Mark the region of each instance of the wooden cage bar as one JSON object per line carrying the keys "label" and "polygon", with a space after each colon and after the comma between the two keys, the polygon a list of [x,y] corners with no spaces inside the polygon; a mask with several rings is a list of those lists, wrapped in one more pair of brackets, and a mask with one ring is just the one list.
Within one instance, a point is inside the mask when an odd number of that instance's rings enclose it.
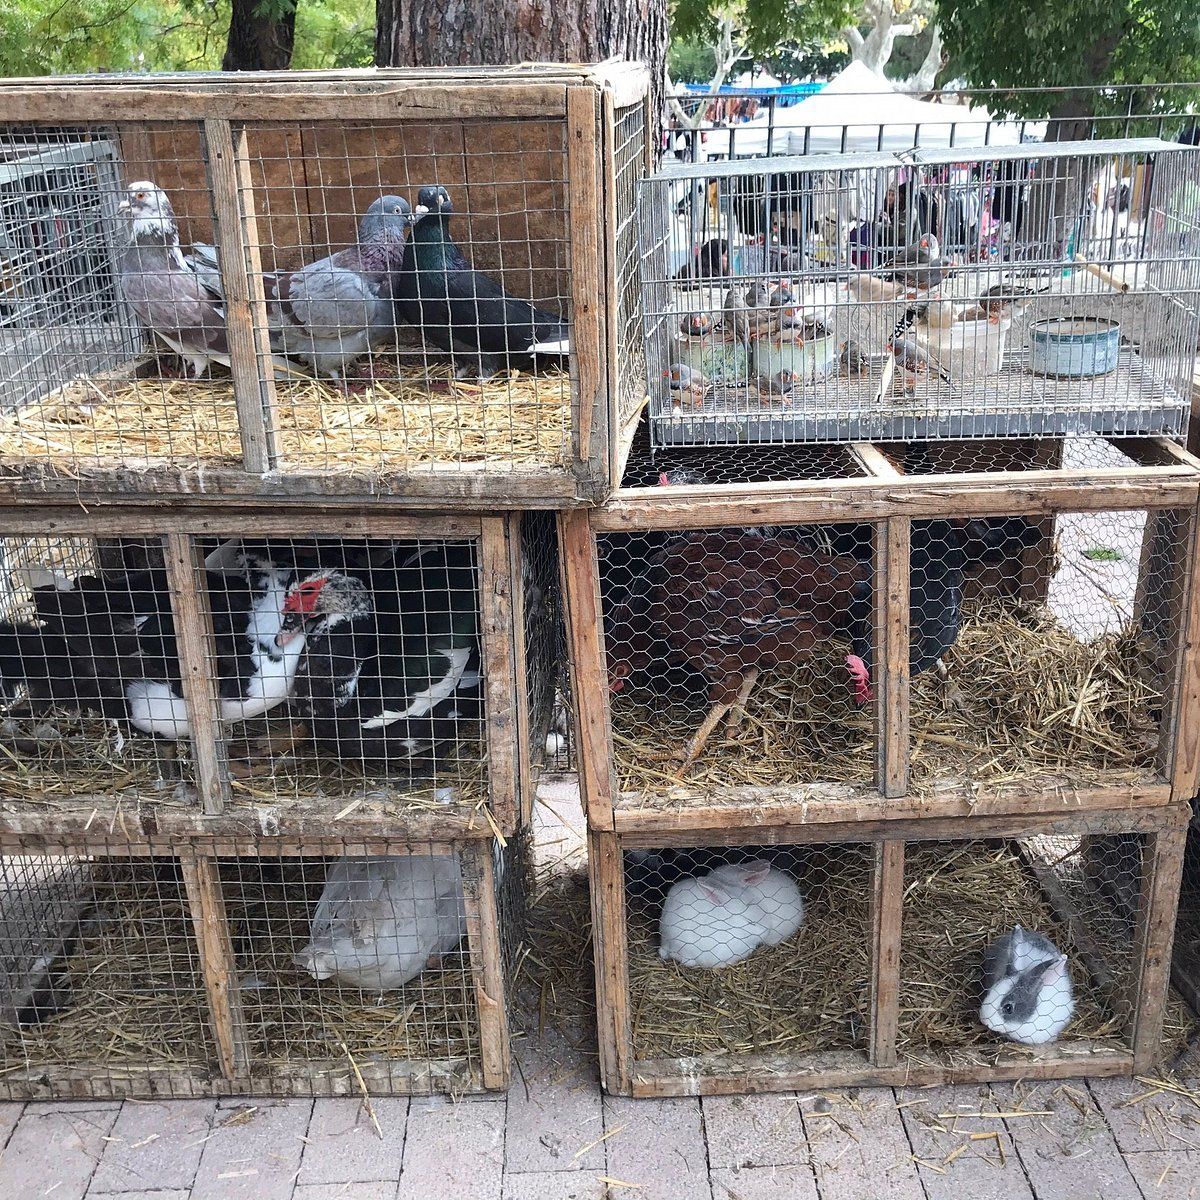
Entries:
{"label": "wooden cage bar", "polygon": [[[1200,718],[1195,698],[1200,669],[1200,565],[1192,532],[1200,499],[1200,461],[1164,439],[1123,439],[1107,443],[1131,457],[1128,466],[1064,466],[1056,454],[1026,470],[905,475],[880,446],[855,445],[841,451],[866,474],[846,478],[622,489],[596,510],[560,516],[561,562],[570,643],[582,789],[591,825],[603,831],[659,833],[740,822],[878,820],[907,815],[964,816],[971,813],[1111,808],[1115,804],[1147,808],[1194,795]],[[876,666],[875,770],[873,783],[807,783],[726,789],[737,795],[719,803],[647,804],[635,794],[622,794],[615,772],[598,541],[607,535],[806,525],[873,524]],[[910,792],[909,582],[911,529],[913,521],[975,517],[1025,517],[1034,528],[1059,514],[1140,513],[1182,516],[1169,522],[1170,561],[1152,583],[1159,597],[1171,596],[1170,651],[1161,667],[1168,684],[1156,769],[1138,780],[1077,785],[1050,778],[1013,782],[996,791],[947,778],[918,796]],[[1022,560],[1019,593],[1026,600],[1044,599],[1049,558],[1044,531]]]}
{"label": "wooden cage bar", "polygon": [[[75,838],[46,832],[17,836],[0,831],[0,873],[13,855],[22,864],[81,862],[116,872],[177,869],[190,938],[172,948],[177,960],[192,962],[200,983],[200,997],[193,997],[171,969],[135,963],[130,988],[157,989],[164,1006],[197,1004],[211,1038],[203,1045],[187,1046],[186,1065],[175,1065],[147,1050],[135,1057],[98,1051],[95,1058],[39,1061],[27,1048],[22,1062],[11,1058],[24,1032],[36,1035],[36,1020],[10,1030],[0,1003],[0,1059],[5,1065],[0,1093],[11,1099],[231,1096],[235,1095],[338,1096],[394,1095],[504,1091],[510,1081],[510,987],[516,965],[501,939],[501,921],[524,905],[524,836],[503,845],[490,839],[408,841],[391,837],[258,838],[160,837],[126,843],[119,831],[95,826]],[[305,1053],[299,1015],[283,1011],[272,1019],[272,1029],[297,1020],[296,1039],[285,1056],[266,1050],[262,1015],[250,1015],[250,998],[264,995],[246,975],[245,928],[247,897],[240,889],[241,871],[284,870],[303,859],[373,856],[458,856],[465,918],[460,958],[469,980],[469,1053],[444,1059],[355,1055],[335,1038],[327,1054]],[[88,890],[56,898],[44,890],[21,899],[22,874],[13,874],[8,883],[18,909],[0,913],[9,922],[25,921],[31,945],[55,922],[83,919],[70,905],[88,905]],[[162,920],[157,894],[112,918],[130,925],[109,932],[136,941]],[[254,917],[259,937],[294,938],[282,909],[277,915]],[[402,1019],[421,1019],[419,979],[401,987]],[[347,1004],[351,996],[338,984],[308,984],[317,1003],[325,986]],[[54,952],[67,963],[78,950],[69,937]],[[1,1002],[24,982],[14,976],[0,995]],[[379,997],[364,991],[362,1004],[373,1007]],[[55,1019],[70,1021],[70,1004]]]}
{"label": "wooden cage bar", "polygon": [[[1150,1070],[1160,1059],[1172,931],[1188,805],[1167,804],[1151,809],[1029,812],[1001,817],[906,817],[829,825],[779,822],[690,828],[652,833],[591,830],[589,836],[600,1050],[604,1086],[609,1092],[637,1097],[717,1095],[864,1086],[916,1086],[1134,1074]],[[678,1059],[637,1059],[630,1024],[631,995],[624,855],[629,850],[758,846],[811,848],[816,845],[865,844],[871,857],[869,1020],[862,1051],[819,1050],[799,1053],[689,1055]],[[1132,972],[1128,994],[1131,1019],[1124,1035],[1125,1048],[1070,1042],[1028,1048],[998,1042],[983,1061],[965,1062],[931,1048],[901,1052],[897,1043],[898,1019],[904,1004],[900,963],[906,942],[904,907],[912,876],[905,849],[922,843],[971,844],[981,839],[1086,838],[1098,833],[1143,839],[1147,847],[1137,889]],[[1060,892],[1045,899],[1067,925],[1079,919],[1070,899]],[[1102,970],[1071,942],[1077,969]],[[1030,879],[1040,887],[1039,875],[1030,868]]]}

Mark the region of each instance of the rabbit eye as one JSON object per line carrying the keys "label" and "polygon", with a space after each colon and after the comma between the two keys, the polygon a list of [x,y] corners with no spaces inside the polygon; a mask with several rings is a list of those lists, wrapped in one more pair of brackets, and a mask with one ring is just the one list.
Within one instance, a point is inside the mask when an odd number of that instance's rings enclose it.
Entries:
{"label": "rabbit eye", "polygon": [[1006,1016],[1011,1016],[1014,1010],[1014,1007],[1011,1001],[1005,1001],[1002,1005],[1002,1013]]}

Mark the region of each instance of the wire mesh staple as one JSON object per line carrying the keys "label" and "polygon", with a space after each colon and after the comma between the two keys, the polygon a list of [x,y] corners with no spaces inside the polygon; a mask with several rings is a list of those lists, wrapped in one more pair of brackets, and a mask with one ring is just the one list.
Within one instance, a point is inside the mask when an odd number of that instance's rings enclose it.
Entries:
{"label": "wire mesh staple", "polygon": [[[457,497],[568,502],[608,484],[616,455],[608,444],[620,393],[626,422],[643,395],[636,279],[633,184],[645,169],[644,105],[594,101],[607,84],[498,96],[495,111],[483,109],[465,79],[460,114],[443,93],[422,119],[381,119],[368,86],[335,121],[309,96],[322,118],[226,120],[197,80],[193,119],[143,120],[132,91],[105,95],[102,108],[128,117],[69,129],[0,123],[0,158],[11,160],[0,196],[0,255],[5,265],[0,298],[5,413],[0,423],[0,465],[11,478],[34,476],[49,484],[84,477],[102,491],[116,473],[144,491],[177,489],[180,470],[206,488],[277,492],[281,476],[304,477],[306,489]],[[599,316],[623,308],[622,352],[610,378]],[[568,135],[584,107],[567,100],[585,92],[595,110],[581,138]],[[611,274],[609,249],[618,239],[620,228],[623,293]],[[257,105],[278,112],[289,85],[276,84]]]}
{"label": "wire mesh staple", "polygon": [[1196,344],[1200,263],[1195,236],[1200,158],[1192,148],[1149,138],[954,151],[830,155],[674,166],[640,185],[638,216],[652,437],[657,446],[737,443],[1055,435],[1081,432],[1179,435],[1186,421]]}
{"label": "wire mesh staple", "polygon": [[267,840],[234,854],[216,842],[129,848],[110,838],[104,845],[30,847],[4,859],[0,903],[1,1058],[6,1095],[363,1094],[458,1092],[504,1087],[508,1071],[506,983],[513,963],[501,953],[499,920],[516,921],[523,907],[525,845],[517,839],[502,853],[487,840],[451,844],[390,841],[361,845],[328,841],[282,847]]}

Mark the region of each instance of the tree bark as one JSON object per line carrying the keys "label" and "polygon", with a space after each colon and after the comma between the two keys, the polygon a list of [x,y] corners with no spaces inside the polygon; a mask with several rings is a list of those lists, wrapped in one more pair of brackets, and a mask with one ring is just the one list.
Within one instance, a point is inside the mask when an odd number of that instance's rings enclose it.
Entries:
{"label": "tree bark", "polygon": [[231,17],[222,69],[228,71],[285,70],[290,67],[294,42],[297,0],[242,0],[232,0]]}
{"label": "tree bark", "polygon": [[667,43],[666,0],[515,0],[508,4],[484,0],[376,0],[376,65],[385,66],[500,65],[530,61],[595,62],[615,57],[646,62],[650,68],[656,113],[661,113]]}

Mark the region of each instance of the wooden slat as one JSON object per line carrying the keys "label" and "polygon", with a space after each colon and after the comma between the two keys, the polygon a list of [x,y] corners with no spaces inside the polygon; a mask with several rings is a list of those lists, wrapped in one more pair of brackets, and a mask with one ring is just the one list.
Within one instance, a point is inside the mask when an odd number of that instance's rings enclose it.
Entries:
{"label": "wooden slat", "polygon": [[231,800],[226,748],[219,720],[218,686],[213,667],[215,650],[210,599],[203,585],[202,564],[192,538],[169,532],[164,539],[164,556],[180,670],[181,686],[190,728],[195,784],[202,811],[207,814],[220,814]]}
{"label": "wooden slat", "polygon": [[[1078,836],[1082,831],[1088,834],[1150,832],[1173,827],[1179,806],[1161,802],[1156,805],[1133,809],[1119,808],[1042,812],[978,813],[954,818],[923,814],[872,819],[852,819],[835,823],[789,824],[772,814],[759,813],[755,821],[746,820],[747,814],[742,813],[743,823],[720,826],[700,825],[693,820],[679,823],[677,827],[650,832],[622,830],[618,820],[618,833],[622,848],[694,847],[698,844],[717,846],[835,843],[865,843],[896,840],[966,840],[976,838],[1019,838],[1036,834]],[[906,801],[884,801],[886,807],[904,805]]]}
{"label": "wooden slat", "polygon": [[904,842],[886,840],[875,847],[871,913],[872,935],[872,993],[871,998],[870,1061],[876,1067],[896,1064],[900,998],[900,959],[904,887]]}
{"label": "wooden slat", "polygon": [[536,787],[535,770],[529,701],[529,668],[526,636],[525,551],[521,515],[512,514],[509,518],[509,577],[512,583],[511,608],[514,677],[515,755],[517,767],[517,824],[524,828],[531,819]]}
{"label": "wooden slat", "polygon": [[1149,835],[1139,904],[1136,944],[1137,979],[1133,994],[1136,1006],[1133,1028],[1133,1050],[1135,1069],[1144,1072],[1156,1065],[1159,1059],[1163,1020],[1171,968],[1171,955],[1183,862],[1187,825],[1191,815],[1190,805],[1180,805],[1174,807],[1178,818],[1175,826]]}
{"label": "wooden slat", "polygon": [[1181,568],[1174,592],[1179,601],[1176,651],[1168,684],[1169,717],[1163,721],[1163,731],[1159,758],[1161,767],[1172,788],[1172,798],[1180,801],[1192,799],[1200,788],[1200,507],[1188,514],[1186,539],[1181,547]]}
{"label": "wooden slat", "polygon": [[488,764],[488,786],[494,818],[505,836],[515,829],[519,809],[516,699],[518,684],[513,638],[514,617],[508,519],[503,517],[483,518],[480,552],[481,616],[481,647],[483,661]]}
{"label": "wooden slat", "polygon": [[255,475],[271,470],[279,457],[275,434],[275,392],[254,207],[245,130],[240,128],[236,137],[228,120],[207,119],[204,124],[204,138],[215,217],[215,235],[220,253],[230,361],[245,469]]}
{"label": "wooden slat", "polygon": [[[1032,518],[1030,523],[1036,527],[1039,535],[1037,541],[1022,552],[1018,585],[1022,602],[1031,606],[1047,603],[1051,581],[1056,568],[1055,519],[1053,515]],[[1052,438],[1036,443],[1033,459],[1044,469],[1057,469],[1061,467],[1064,444],[1062,438]]]}
{"label": "wooden slat", "polygon": [[877,704],[877,777],[882,795],[892,798],[904,795],[908,787],[910,748],[910,554],[911,526],[908,520],[896,517],[876,525],[876,545],[873,625],[878,648],[875,655]]}
{"label": "wooden slat", "polygon": [[980,790],[968,783],[950,784],[919,796],[884,798],[876,789],[842,784],[797,785],[793,787],[737,789],[738,801],[719,805],[683,804],[666,807],[650,807],[636,794],[620,794],[614,806],[613,827],[625,837],[658,838],[693,833],[698,829],[756,831],[771,827],[791,832],[809,826],[822,830],[831,825],[884,827],[890,822],[1033,816],[1038,815],[1063,816],[1095,812],[1153,810],[1171,802],[1170,785],[1148,781],[1142,784],[1078,788],[1063,780],[1030,780],[1026,786]]}
{"label": "wooden slat", "polygon": [[711,1067],[699,1059],[642,1061],[635,1064],[631,1092],[635,1098],[713,1096],[768,1092],[816,1091],[875,1086],[919,1087],[1011,1081],[1124,1076],[1133,1074],[1133,1055],[1102,1048],[1091,1049],[1079,1042],[1061,1044],[1071,1047],[1059,1056],[1033,1060],[1026,1055],[1001,1055],[996,1062],[958,1066],[935,1062],[902,1062],[890,1067],[869,1065],[860,1054],[818,1055],[807,1068],[792,1061],[783,1066],[777,1057],[761,1064],[746,1056],[737,1069],[714,1062]]}
{"label": "wooden slat", "polygon": [[903,472],[882,449],[871,443],[851,443],[848,447],[851,456],[868,475],[884,479],[896,479],[902,476]]}
{"label": "wooden slat", "polygon": [[1072,470],[949,476],[904,476],[893,481],[868,478],[726,486],[719,489],[679,486],[668,489],[623,489],[592,514],[592,526],[598,532],[653,528],[706,528],[730,525],[792,524],[878,520],[895,514],[913,517],[1035,515],[1058,511],[1096,511],[1193,506],[1199,479],[1187,466],[1100,470]]}
{"label": "wooden slat", "polygon": [[502,956],[492,841],[477,841],[463,847],[460,852],[464,867],[464,895],[467,917],[468,936],[480,1028],[480,1046],[483,1084],[487,1089],[506,1090],[510,1072],[509,1031],[505,979]]}
{"label": "wooden slat", "polygon": [[604,429],[610,434],[595,448],[604,467],[597,481],[606,489],[603,498],[607,498],[608,490],[617,486],[620,480],[620,469],[622,418],[619,408],[619,374],[629,366],[618,362],[618,345],[620,284],[618,280],[616,234],[618,222],[615,169],[616,147],[616,118],[611,93],[603,93],[600,100],[603,184],[602,198],[604,215],[602,248],[606,285],[604,291],[606,300],[603,317],[604,345],[603,357],[606,383]]}
{"label": "wooden slat", "polygon": [[196,937],[200,964],[209,1005],[209,1015],[222,1074],[227,1079],[245,1077],[250,1069],[250,1057],[237,971],[216,860],[212,856],[186,853],[179,860]]}
{"label": "wooden slat", "polygon": [[603,646],[602,614],[594,543],[586,512],[559,515],[560,557],[574,714],[574,731],[581,790],[589,824],[596,828],[611,829],[613,821],[612,750],[607,667]]}
{"label": "wooden slat", "polygon": [[617,836],[590,828],[588,835],[590,888],[597,1005],[597,1027],[602,1085],[611,1094],[628,1095],[630,1090],[632,1045],[629,1009],[629,990],[627,924],[622,856]]}
{"label": "wooden slat", "polygon": [[[604,331],[602,256],[600,226],[601,203],[598,164],[598,93],[591,87],[568,88],[567,97],[567,164],[569,188],[569,232],[572,311],[571,338],[571,359],[578,395],[576,459],[589,462],[593,474],[598,474],[607,455],[607,386],[603,359]],[[594,428],[601,458],[595,459]]]}

